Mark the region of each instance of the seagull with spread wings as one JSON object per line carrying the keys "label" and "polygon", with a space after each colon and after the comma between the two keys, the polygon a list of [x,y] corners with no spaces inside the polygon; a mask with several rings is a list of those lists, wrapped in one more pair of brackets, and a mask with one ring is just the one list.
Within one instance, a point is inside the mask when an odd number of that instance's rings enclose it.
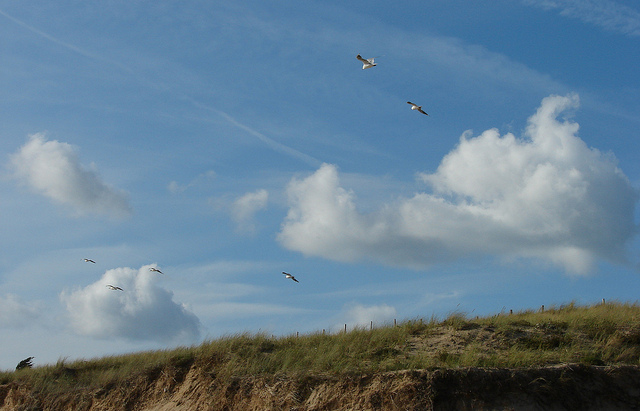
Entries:
{"label": "seagull with spread wings", "polygon": [[90,263],[94,263],[95,264],[96,262],[94,260],[86,258],[82,259],[86,262]]}
{"label": "seagull with spread wings", "polygon": [[366,69],[376,66],[375,61],[374,63],[375,58],[364,59],[359,53],[356,57],[357,59],[363,63],[363,67],[362,68],[363,70]]}
{"label": "seagull with spread wings", "polygon": [[116,290],[123,291],[123,289],[117,286],[114,286],[110,284],[108,284],[105,286],[111,290],[118,291]]}
{"label": "seagull with spread wings", "polygon": [[161,270],[155,267],[150,267],[149,270],[153,272],[157,272],[161,274],[164,274]]}
{"label": "seagull with spread wings", "polygon": [[423,114],[428,115],[427,113],[422,110],[422,106],[417,106],[417,105],[413,103],[408,101],[407,104],[408,104],[412,105],[411,109],[414,110],[416,110]]}
{"label": "seagull with spread wings", "polygon": [[290,279],[298,283],[300,282],[292,275],[283,271],[282,274],[288,279]]}

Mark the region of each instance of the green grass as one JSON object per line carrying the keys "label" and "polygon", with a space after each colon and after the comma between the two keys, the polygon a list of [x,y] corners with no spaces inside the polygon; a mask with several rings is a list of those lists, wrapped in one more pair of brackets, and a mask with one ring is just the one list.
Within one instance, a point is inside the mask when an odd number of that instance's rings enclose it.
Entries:
{"label": "green grass", "polygon": [[72,390],[94,390],[141,379],[153,380],[164,374],[179,382],[193,365],[202,371],[218,378],[236,378],[249,375],[280,375],[299,376],[323,374],[337,375],[382,372],[409,369],[426,369],[456,367],[531,367],[567,363],[597,365],[640,364],[640,306],[635,304],[611,303],[588,306],[572,305],[548,308],[544,312],[528,311],[477,318],[455,313],[444,319],[415,319],[371,330],[367,328],[333,334],[315,333],[298,336],[273,337],[264,333],[232,335],[213,340],[198,346],[146,352],[88,360],[60,361],[56,364],[9,372],[0,372],[0,384],[15,382],[28,384],[33,391],[51,394]]}

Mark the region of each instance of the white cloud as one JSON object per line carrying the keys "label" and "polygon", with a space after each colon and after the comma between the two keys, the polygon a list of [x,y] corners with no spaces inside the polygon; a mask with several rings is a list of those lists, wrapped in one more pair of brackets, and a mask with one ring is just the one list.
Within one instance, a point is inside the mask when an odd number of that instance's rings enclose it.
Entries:
{"label": "white cloud", "polygon": [[232,213],[234,220],[238,223],[240,231],[254,231],[255,227],[253,219],[256,212],[266,207],[268,200],[268,191],[260,188],[258,191],[247,193],[235,200],[232,206]]}
{"label": "white cloud", "polygon": [[561,15],[581,20],[584,22],[596,25],[609,31],[613,31],[632,36],[640,36],[640,12],[617,2],[610,0],[524,0],[525,4],[534,6],[548,10],[559,9]]}
{"label": "white cloud", "polygon": [[[130,268],[119,268],[106,271],[100,280],[84,288],[73,291],[61,293],[60,298],[66,305],[73,329],[80,334],[99,338],[120,337],[132,340],[167,340],[183,342],[193,341],[200,335],[200,320],[183,305],[173,301],[173,293],[156,285],[157,278],[160,274],[149,271],[150,264],[137,270]],[[124,291],[114,291],[107,288],[107,284],[121,287]]]}
{"label": "white cloud", "polygon": [[343,316],[344,321],[339,328],[343,328],[345,323],[349,328],[358,327],[366,327],[370,326],[372,321],[374,326],[386,323],[396,318],[397,312],[395,308],[386,304],[367,306],[360,304],[354,304],[346,307]]}
{"label": "white cloud", "polygon": [[392,265],[417,268],[465,257],[488,254],[503,257],[533,257],[559,265],[570,273],[587,273],[599,257],[618,263],[625,260],[625,246],[637,231],[633,217],[637,196],[626,177],[616,166],[615,158],[588,147],[577,135],[578,125],[568,120],[559,121],[557,117],[563,112],[578,106],[577,95],[546,97],[537,112],[530,118],[525,137],[520,139],[511,134],[500,136],[496,129],[488,130],[476,137],[464,133],[458,146],[445,157],[435,173],[418,175],[433,187],[433,193],[417,193],[411,198],[398,200],[373,213],[363,214],[357,210],[355,194],[340,187],[336,166],[325,164],[312,175],[302,180],[292,180],[288,188],[290,208],[277,239],[286,247],[303,253],[341,261],[369,259]]}
{"label": "white cloud", "polygon": [[16,153],[11,156],[11,165],[15,173],[15,177],[39,193],[61,204],[69,205],[81,214],[88,213],[106,214],[116,216],[124,216],[131,213],[131,207],[128,201],[127,194],[104,183],[93,168],[86,168],[80,163],[75,148],[68,144],[56,141],[47,141],[43,134],[38,133],[31,136],[28,142]]}
{"label": "white cloud", "polygon": [[0,297],[0,327],[4,327],[21,328],[26,326],[37,318],[39,318],[38,309],[35,305],[31,305],[21,302],[18,297],[12,294],[8,294],[4,297]]}

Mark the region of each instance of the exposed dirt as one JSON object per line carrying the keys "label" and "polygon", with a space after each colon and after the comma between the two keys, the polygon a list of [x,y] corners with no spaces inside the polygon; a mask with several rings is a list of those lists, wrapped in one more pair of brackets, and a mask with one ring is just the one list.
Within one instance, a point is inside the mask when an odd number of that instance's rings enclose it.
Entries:
{"label": "exposed dirt", "polygon": [[27,386],[14,383],[0,386],[0,410],[86,410],[90,411],[107,410],[189,411],[198,410],[538,410],[621,410],[640,409],[640,366],[603,367],[580,365],[566,365],[540,368],[510,369],[465,368],[453,369],[404,371],[354,376],[313,375],[296,378],[280,376],[235,378],[223,380],[193,364],[188,370],[168,369],[119,385],[108,386],[92,391],[80,390],[46,398]]}

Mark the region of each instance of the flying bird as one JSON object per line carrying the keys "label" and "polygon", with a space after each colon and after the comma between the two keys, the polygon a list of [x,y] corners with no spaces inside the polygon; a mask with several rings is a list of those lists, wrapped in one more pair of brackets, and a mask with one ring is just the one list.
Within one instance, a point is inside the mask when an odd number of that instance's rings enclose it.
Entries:
{"label": "flying bird", "polygon": [[367,69],[375,66],[378,65],[374,63],[374,59],[376,58],[365,59],[359,54],[355,57],[364,64],[363,65],[362,70]]}
{"label": "flying bird", "polygon": [[416,110],[423,114],[428,115],[427,113],[422,110],[422,106],[418,106],[415,104],[411,102],[408,102],[406,103],[412,105],[411,109],[414,110]]}
{"label": "flying bird", "polygon": [[94,260],[85,258],[83,260],[86,262],[90,263],[94,263],[95,264],[96,262]]}
{"label": "flying bird", "polygon": [[287,279],[290,279],[298,283],[300,282],[292,275],[288,273],[284,272],[282,272],[283,276],[284,274]]}
{"label": "flying bird", "polygon": [[123,289],[117,286],[114,286],[110,284],[108,284],[105,286],[111,290],[117,291],[118,290],[123,291]]}
{"label": "flying bird", "polygon": [[153,272],[157,272],[161,274],[163,274],[163,272],[157,268],[155,267],[150,267],[149,270]]}

